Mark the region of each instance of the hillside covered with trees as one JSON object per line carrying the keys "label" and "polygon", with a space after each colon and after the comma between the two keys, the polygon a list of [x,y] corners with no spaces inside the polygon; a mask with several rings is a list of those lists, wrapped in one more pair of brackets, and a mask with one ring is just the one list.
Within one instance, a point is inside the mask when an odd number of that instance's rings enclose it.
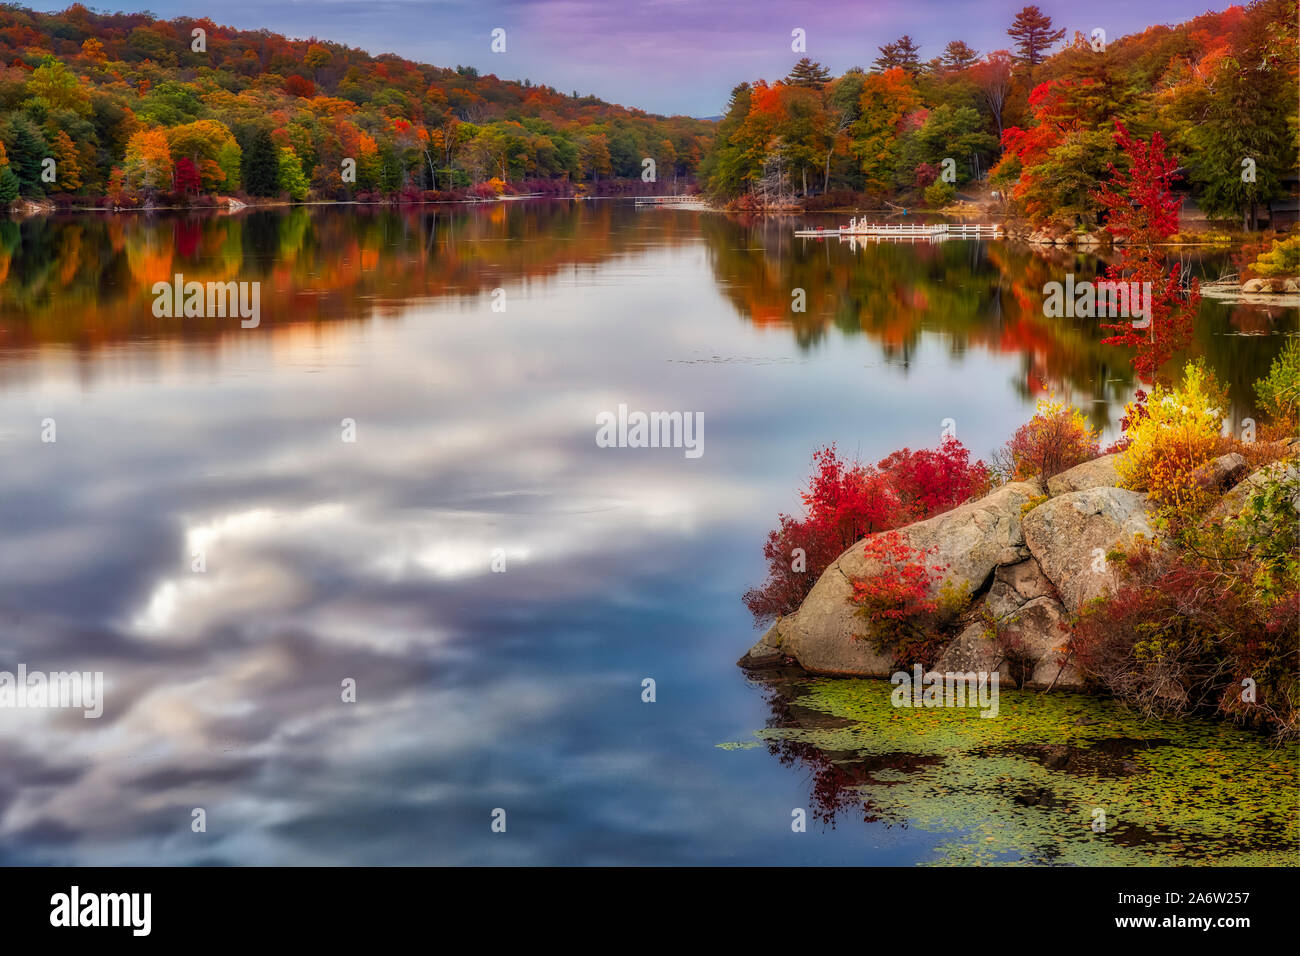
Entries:
{"label": "hillside covered with trees", "polygon": [[882,47],[870,69],[853,68],[837,78],[806,57],[784,79],[739,84],[734,91],[700,175],[711,195],[744,208],[833,204],[837,189],[880,198],[905,196],[939,207],[972,181],[987,180],[1009,197],[1014,210],[1036,223],[1091,228],[1103,212],[1093,191],[1112,163],[1124,164],[1113,135],[1116,121],[1144,139],[1159,130],[1173,148],[1184,184],[1201,208],[1214,217],[1251,223],[1263,207],[1294,192],[1300,143],[1297,133],[1297,12],[1294,0],[1256,0],[1174,26],[1153,25],[1139,34],[1118,38],[1075,33],[1071,38],[1036,6],[1026,6],[1007,27],[1009,49],[980,53],[958,38],[929,60],[907,35]]}
{"label": "hillside covered with trees", "polygon": [[5,3],[0,11],[0,197],[110,197],[119,205],[237,193],[258,197],[343,199],[379,195],[521,191],[562,192],[611,188],[610,179],[641,179],[645,158],[654,158],[658,183],[690,179],[708,146],[714,124],[686,117],[663,118],[542,85],[502,80],[467,67],[445,68],[414,63],[392,54],[375,56],[338,43],[222,27],[210,20],[92,12],[80,3],[52,15]]}

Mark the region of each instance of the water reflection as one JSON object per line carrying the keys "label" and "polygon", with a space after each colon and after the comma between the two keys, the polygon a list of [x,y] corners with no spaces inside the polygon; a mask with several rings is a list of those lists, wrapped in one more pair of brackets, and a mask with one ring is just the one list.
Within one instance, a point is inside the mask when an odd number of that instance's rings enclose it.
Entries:
{"label": "water reflection", "polygon": [[[917,862],[932,857],[933,835],[868,824],[789,840],[790,807],[807,804],[805,782],[762,753],[727,753],[714,746],[762,724],[765,707],[732,666],[752,637],[739,595],[761,575],[760,543],[777,510],[787,510],[813,445],[834,440],[872,460],[903,444],[926,444],[950,414],[978,454],[1004,439],[1045,385],[1098,396],[1100,414],[1113,415],[1127,381],[1083,327],[1052,329],[1019,300],[1049,268],[1032,254],[985,243],[851,251],[800,245],[773,228],[680,211],[638,212],[624,203],[545,203],[407,210],[307,208],[204,218],[89,217],[0,223],[0,668],[104,670],[108,695],[102,720],[62,712],[0,711],[0,858],[7,862],[489,862]],[[149,287],[180,272],[188,279],[262,281],[262,327],[243,331],[236,320],[154,318]],[[706,454],[595,447],[595,414],[618,406],[703,412]],[[1229,336],[1233,313],[1206,310],[1198,342],[1237,378],[1254,378],[1276,348],[1272,338]],[[809,314],[787,315],[792,286],[809,290]],[[489,832],[492,808],[509,810],[508,835]],[[190,832],[192,808],[208,810],[208,833]],[[644,677],[657,680],[657,703],[640,701]],[[357,703],[340,701],[343,679],[357,680]],[[57,422],[57,442],[39,440],[44,419]],[[342,420],[356,421],[357,442],[341,440]],[[493,290],[504,289],[506,311],[492,311]]]}
{"label": "water reflection", "polygon": [[1079,695],[1003,691],[999,702],[1008,709],[995,720],[982,720],[975,709],[901,709],[890,706],[891,685],[880,681],[834,681],[811,679],[794,669],[773,669],[759,680],[772,712],[759,736],[779,762],[808,775],[810,815],[827,828],[873,824],[889,828],[920,828],[935,833],[935,863],[958,864],[1024,862],[1035,864],[1127,865],[1213,863],[1292,865],[1300,838],[1296,815],[1300,747],[1282,746],[1228,725],[1199,720],[1144,720],[1107,701]]}

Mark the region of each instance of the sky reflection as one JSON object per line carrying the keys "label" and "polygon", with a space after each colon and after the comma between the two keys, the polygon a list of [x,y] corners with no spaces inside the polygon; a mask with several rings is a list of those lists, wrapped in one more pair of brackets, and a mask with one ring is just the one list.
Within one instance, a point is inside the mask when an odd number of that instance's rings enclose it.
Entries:
{"label": "sky reflection", "polygon": [[[107,684],[103,719],[67,712],[0,711],[0,861],[8,863],[911,863],[928,858],[934,836],[869,824],[791,835],[790,809],[808,804],[808,781],[758,751],[719,751],[717,743],[747,737],[770,716],[762,697],[732,665],[754,636],[738,596],[761,576],[760,544],[777,511],[791,509],[813,447],[831,441],[867,459],[937,441],[945,417],[978,455],[1002,441],[1031,405],[1017,350],[955,350],[941,316],[924,319],[904,365],[886,360],[876,339],[832,328],[810,347],[784,326],[758,323],[739,309],[730,251],[745,249],[743,231],[710,240],[695,219],[653,218],[629,211],[591,214],[611,254],[583,264],[486,257],[459,264],[459,278],[439,292],[436,257],[419,281],[345,321],[290,324],[282,314],[257,330],[179,337],[137,331],[89,348],[66,341],[64,324],[44,343],[20,309],[0,316],[27,344],[0,353],[0,668],[104,670]],[[704,457],[687,460],[678,449],[598,449],[595,415],[622,402],[635,409],[703,412]],[[481,288],[506,288],[507,313],[493,313]],[[492,808],[507,808],[507,834],[489,832]],[[43,417],[57,419],[58,443],[38,441]],[[208,832],[190,832],[192,808],[207,810]],[[657,680],[658,702],[641,703],[642,678]],[[357,703],[340,702],[340,681],[357,680]],[[357,421],[356,443],[340,440],[342,419]],[[107,315],[104,327],[131,328],[133,316]],[[190,570],[199,547],[207,570]],[[491,570],[498,547],[507,571]]]}

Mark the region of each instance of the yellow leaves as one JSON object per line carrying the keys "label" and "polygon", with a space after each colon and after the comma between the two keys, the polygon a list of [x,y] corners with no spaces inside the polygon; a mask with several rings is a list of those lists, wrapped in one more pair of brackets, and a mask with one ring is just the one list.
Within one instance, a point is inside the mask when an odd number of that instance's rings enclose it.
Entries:
{"label": "yellow leaves", "polygon": [[153,189],[167,188],[170,184],[172,158],[166,131],[160,127],[136,131],[128,140],[124,168],[131,186],[136,188]]}
{"label": "yellow leaves", "polygon": [[1210,371],[1199,360],[1186,366],[1182,384],[1173,388],[1155,385],[1144,412],[1132,403],[1125,411],[1132,424],[1128,432],[1130,443],[1117,462],[1117,470],[1124,485],[1129,488],[1147,491],[1159,505],[1176,512],[1188,509],[1197,510],[1206,503],[1206,493],[1197,486],[1192,476],[1195,469],[1214,458],[1219,449],[1227,396]]}

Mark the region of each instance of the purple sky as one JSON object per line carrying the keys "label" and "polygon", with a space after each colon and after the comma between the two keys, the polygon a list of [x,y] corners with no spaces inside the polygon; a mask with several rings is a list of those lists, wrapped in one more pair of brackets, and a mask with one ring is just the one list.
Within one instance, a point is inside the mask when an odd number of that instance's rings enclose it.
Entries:
{"label": "purple sky", "polygon": [[[982,52],[1010,45],[1005,29],[1026,0],[858,0],[854,2],[796,3],[773,0],[634,0],[618,3],[607,0],[222,0],[141,0],[135,5],[101,0],[90,5],[98,9],[148,9],[162,17],[190,15],[245,29],[265,28],[296,37],[318,36],[378,53],[389,52],[441,66],[471,65],[506,79],[529,78],[567,92],[594,93],[604,99],[657,112],[714,115],[723,111],[730,89],[741,80],[784,76],[798,55],[791,52],[791,31],[798,26],[806,31],[808,54],[838,73],[853,65],[870,66],[879,46],[907,32],[920,45],[923,60],[939,54],[950,39],[962,39]],[[1037,5],[1070,31],[1103,28],[1112,39],[1156,23],[1176,23],[1229,4],[1224,0],[1209,8],[1204,0],[1094,0],[1085,4],[1042,0]],[[496,26],[507,30],[507,52],[490,52],[490,33]],[[64,9],[69,2],[28,1],[35,9]]]}

